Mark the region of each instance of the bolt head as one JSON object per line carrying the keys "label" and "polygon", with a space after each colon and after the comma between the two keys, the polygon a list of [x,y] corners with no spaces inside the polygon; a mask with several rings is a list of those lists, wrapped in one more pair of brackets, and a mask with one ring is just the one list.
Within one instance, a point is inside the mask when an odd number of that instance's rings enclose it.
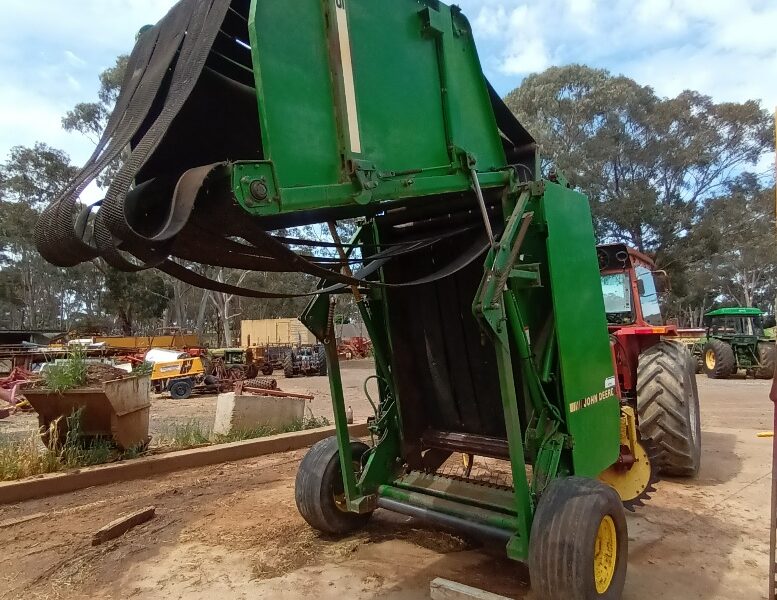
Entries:
{"label": "bolt head", "polygon": [[268,192],[267,185],[263,181],[259,180],[253,180],[250,185],[250,192],[253,198],[259,201],[263,201],[267,200],[268,196]]}

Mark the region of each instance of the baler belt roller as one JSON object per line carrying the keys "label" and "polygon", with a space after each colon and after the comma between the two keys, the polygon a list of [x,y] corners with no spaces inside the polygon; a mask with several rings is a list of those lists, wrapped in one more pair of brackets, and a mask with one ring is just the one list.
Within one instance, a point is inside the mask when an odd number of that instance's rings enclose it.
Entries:
{"label": "baler belt roller", "polygon": [[490,483],[416,471],[412,471],[395,480],[392,485],[395,487],[426,494],[444,499],[448,498],[475,507],[511,515],[515,515],[515,497],[513,489],[505,486],[495,486]]}
{"label": "baler belt roller", "polygon": [[435,524],[478,537],[485,537],[499,540],[506,543],[510,540],[513,535],[511,531],[478,522],[462,517],[452,515],[399,501],[386,497],[379,497],[377,503],[378,507]]}
{"label": "baler belt roller", "polygon": [[381,485],[378,491],[379,499],[388,499],[403,505],[417,508],[468,521],[474,524],[508,532],[513,536],[518,530],[518,520],[514,513],[512,515],[481,507],[469,505],[462,502],[461,498],[449,499],[421,492],[409,490],[389,485]]}

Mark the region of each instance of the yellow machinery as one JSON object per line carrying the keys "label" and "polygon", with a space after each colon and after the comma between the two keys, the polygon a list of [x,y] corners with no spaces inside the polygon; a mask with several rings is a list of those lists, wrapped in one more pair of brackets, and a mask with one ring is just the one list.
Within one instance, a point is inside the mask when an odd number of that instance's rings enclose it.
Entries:
{"label": "yellow machinery", "polygon": [[203,381],[205,377],[205,367],[200,357],[188,357],[166,362],[154,362],[151,377],[152,386],[155,392],[160,393],[167,390],[173,399],[185,399],[190,397],[195,386]]}

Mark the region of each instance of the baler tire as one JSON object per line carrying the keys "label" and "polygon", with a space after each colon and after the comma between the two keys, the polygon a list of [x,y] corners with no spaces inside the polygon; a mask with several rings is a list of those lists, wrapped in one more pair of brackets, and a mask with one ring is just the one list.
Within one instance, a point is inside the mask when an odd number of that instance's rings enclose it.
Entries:
{"label": "baler tire", "polygon": [[757,378],[764,379],[773,379],[775,372],[775,366],[777,351],[777,347],[774,343],[764,342],[758,342],[757,347],[758,360],[762,367],[757,368],[755,374]]}
{"label": "baler tire", "polygon": [[[737,368],[736,359],[732,347],[727,343],[717,339],[711,339],[702,347],[702,361],[704,371],[708,378],[717,379],[726,379],[737,372]],[[712,353],[714,357],[714,366],[709,366],[707,359],[708,353]]]}
{"label": "baler tire", "polygon": [[667,476],[684,477],[694,477],[699,471],[701,459],[701,436],[699,400],[693,365],[694,361],[684,346],[676,341],[664,340],[640,354],[637,372],[637,408],[639,432],[642,438],[652,440],[657,450],[655,458],[659,473]]}
{"label": "baler tire", "polygon": [[[363,527],[369,520],[372,513],[355,513],[346,511],[337,506],[336,496],[343,493],[343,483],[336,437],[329,437],[313,445],[303,459],[298,470],[295,483],[295,499],[298,510],[308,524],[322,533],[333,535],[342,535]],[[369,447],[360,441],[350,441],[353,461],[358,463]]]}
{"label": "baler tire", "polygon": [[[624,508],[618,495],[612,488],[596,480],[579,477],[563,477],[552,480],[540,497],[531,528],[528,564],[532,590],[537,597],[547,600],[620,600],[624,586],[627,568],[628,538]],[[602,527],[608,528],[606,522],[609,527],[611,545],[602,543]],[[613,556],[600,556],[596,549],[604,546],[614,549]],[[604,578],[596,567],[604,562],[609,567]]]}

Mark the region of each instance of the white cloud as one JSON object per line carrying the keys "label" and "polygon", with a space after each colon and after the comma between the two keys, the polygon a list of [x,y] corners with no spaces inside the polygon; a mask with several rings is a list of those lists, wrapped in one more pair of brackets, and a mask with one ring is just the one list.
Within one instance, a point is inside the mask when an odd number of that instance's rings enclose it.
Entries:
{"label": "white cloud", "polygon": [[65,133],[61,128],[61,117],[77,103],[93,101],[97,94],[99,73],[114,63],[116,57],[131,50],[138,30],[145,24],[157,22],[173,4],[175,0],[80,0],[75,7],[73,2],[49,2],[43,11],[39,4],[28,0],[3,0],[3,17],[0,21],[0,132],[0,161],[4,160],[10,148],[16,145],[31,145],[38,140],[66,150],[76,164],[81,164],[91,154],[92,144],[81,135]]}
{"label": "white cloud", "polygon": [[73,52],[67,49],[64,54],[71,66],[80,67],[86,66],[87,63]]}
{"label": "white cloud", "polygon": [[777,103],[777,3],[767,0],[743,0],[735,4],[727,0],[643,0],[637,3],[627,0],[546,0],[540,3],[521,0],[459,0],[465,13],[477,15],[472,24],[487,75],[502,93],[517,86],[523,76],[551,65],[582,63],[624,74],[654,88],[661,95],[674,95],[688,87],[710,95],[717,101],[740,101],[759,98],[769,109]]}

